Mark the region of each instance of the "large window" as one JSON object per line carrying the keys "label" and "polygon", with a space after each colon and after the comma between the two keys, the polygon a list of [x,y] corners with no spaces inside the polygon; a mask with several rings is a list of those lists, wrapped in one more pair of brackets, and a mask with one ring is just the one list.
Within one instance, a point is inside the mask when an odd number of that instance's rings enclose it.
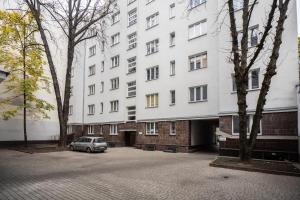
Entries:
{"label": "large window", "polygon": [[96,71],[95,65],[93,65],[89,67],[89,76],[91,76],[95,75],[95,69]]}
{"label": "large window", "polygon": [[137,23],[137,9],[136,8],[128,12],[128,26],[129,26],[133,25]]}
{"label": "large window", "polygon": [[159,78],[159,67],[157,66],[156,66],[146,69],[147,75],[147,81],[155,80]]}
{"label": "large window", "polygon": [[152,41],[151,41],[147,43],[146,42],[147,51],[147,55],[148,55],[158,52],[158,47],[159,41],[160,40],[156,39]]}
{"label": "large window", "polygon": [[128,87],[128,97],[135,97],[136,95],[136,81],[131,81],[133,82],[129,82],[127,83]]}
{"label": "large window", "polygon": [[119,88],[119,78],[118,77],[116,78],[111,79],[111,90],[115,90]]}
{"label": "large window", "polygon": [[128,74],[135,73],[136,71],[136,57],[132,57],[127,60],[128,62]]}
{"label": "large window", "polygon": [[174,121],[175,122],[170,122],[170,135],[176,135],[176,122]]}
{"label": "large window", "polygon": [[150,122],[146,123],[146,134],[149,135],[154,135],[158,134],[158,123],[156,122]]}
{"label": "large window", "polygon": [[117,56],[115,56],[111,58],[112,68],[120,66],[119,65],[119,61],[120,59],[118,54]]}
{"label": "large window", "polygon": [[129,50],[135,48],[137,45],[137,35],[135,31],[134,33],[133,33],[129,35],[128,36],[128,48]]}
{"label": "large window", "polygon": [[112,101],[110,102],[111,108],[110,112],[118,112],[119,106],[119,101],[117,100]]}
{"label": "large window", "polygon": [[170,90],[170,105],[175,105],[176,101],[176,95],[175,90]]}
{"label": "large window", "polygon": [[94,56],[96,53],[96,45],[95,45],[89,48],[89,57]]}
{"label": "large window", "polygon": [[189,57],[189,63],[190,71],[199,70],[197,69],[206,68],[207,66],[207,53],[205,53],[207,52],[195,55]]}
{"label": "large window", "polygon": [[120,21],[120,11],[117,12],[112,14],[112,24],[114,24]]}
{"label": "large window", "polygon": [[118,135],[118,128],[117,124],[111,124],[110,127],[110,135]]}
{"label": "large window", "polygon": [[147,29],[154,27],[154,26],[158,25],[158,18],[159,14],[158,12],[146,18],[147,25],[146,26]]}
{"label": "large window", "polygon": [[95,105],[93,104],[89,105],[88,106],[88,115],[94,115],[95,113]]}
{"label": "large window", "polygon": [[189,88],[190,96],[190,102],[206,101],[207,99],[207,85],[203,85],[201,86],[191,87]]}
{"label": "large window", "polygon": [[206,2],[206,0],[188,0],[189,4],[189,8],[191,9],[198,6],[199,5]]}
{"label": "large window", "polygon": [[207,32],[207,22],[206,20],[202,20],[202,21],[195,23],[189,26],[189,39],[192,39],[206,34]]}
{"label": "large window", "polygon": [[111,42],[112,46],[117,45],[120,41],[120,33],[117,33],[111,36]]}
{"label": "large window", "polygon": [[94,134],[94,126],[93,125],[89,125],[87,128],[88,134]]}
{"label": "large window", "polygon": [[[259,77],[260,69],[258,68],[259,69],[254,69],[249,71],[248,80],[247,88],[248,90],[252,90],[259,89],[260,88]],[[235,92],[237,91],[237,87],[234,74],[232,74],[232,91]]]}
{"label": "large window", "polygon": [[146,95],[146,107],[149,108],[153,108],[158,107],[158,102],[159,104],[158,99],[158,94],[156,93],[157,94],[152,94]]}
{"label": "large window", "polygon": [[[238,115],[234,115],[233,117],[232,115],[232,132],[234,135],[238,135],[239,133],[239,117]],[[253,123],[253,116],[255,115],[247,115],[247,133],[249,134],[251,132],[251,128]],[[258,135],[259,135],[263,134],[261,132],[261,124],[259,124],[259,130]]]}
{"label": "large window", "polygon": [[133,121],[136,120],[136,106],[129,106],[131,107],[127,107],[128,113],[128,119],[129,121]]}
{"label": "large window", "polygon": [[95,93],[95,84],[91,84],[93,85],[90,85],[88,86],[89,92],[88,96],[89,95],[94,95]]}

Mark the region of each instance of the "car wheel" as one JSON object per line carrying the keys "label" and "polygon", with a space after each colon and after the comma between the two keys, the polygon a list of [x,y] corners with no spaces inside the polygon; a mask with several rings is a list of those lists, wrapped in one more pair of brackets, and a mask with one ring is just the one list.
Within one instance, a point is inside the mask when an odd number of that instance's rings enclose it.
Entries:
{"label": "car wheel", "polygon": [[91,153],[92,152],[90,148],[88,147],[86,150],[87,153]]}
{"label": "car wheel", "polygon": [[74,151],[74,147],[72,146],[70,146],[70,150],[73,151]]}

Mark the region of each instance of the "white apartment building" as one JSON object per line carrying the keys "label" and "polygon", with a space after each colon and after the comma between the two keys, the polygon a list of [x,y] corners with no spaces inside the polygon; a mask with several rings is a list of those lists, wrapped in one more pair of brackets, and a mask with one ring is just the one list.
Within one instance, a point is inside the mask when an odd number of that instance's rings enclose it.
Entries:
{"label": "white apartment building", "polygon": [[[216,135],[220,134],[224,137],[220,145],[224,153],[235,152],[238,146],[238,125],[236,95],[233,77],[233,65],[230,61],[231,40],[230,36],[228,15],[221,12],[225,0],[117,0],[114,13],[102,23],[105,27],[106,40],[101,41],[95,40],[86,41],[78,49],[76,64],[73,69],[72,88],[72,95],[70,103],[69,133],[97,135],[102,135],[110,142],[115,145],[131,145],[141,148],[150,146],[159,150],[176,149],[183,152],[187,152],[199,147],[216,144]],[[257,147],[268,147],[275,151],[281,151],[298,152],[297,109],[296,85],[299,83],[298,70],[297,40],[296,1],[292,1],[287,19],[277,74],[274,78],[265,109],[264,117],[261,123],[261,131]],[[249,89],[248,100],[249,122],[250,126],[265,68],[264,64],[267,59],[267,51],[255,65],[249,75]],[[250,46],[255,47],[263,30],[267,10],[271,1],[260,1],[255,8],[251,26],[249,42]],[[236,17],[239,24],[242,12],[239,8],[240,0],[236,0]]]}

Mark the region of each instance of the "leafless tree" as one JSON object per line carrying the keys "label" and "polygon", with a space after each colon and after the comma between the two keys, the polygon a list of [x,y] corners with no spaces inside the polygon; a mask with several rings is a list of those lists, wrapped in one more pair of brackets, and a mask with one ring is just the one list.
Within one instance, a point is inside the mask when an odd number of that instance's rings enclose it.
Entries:
{"label": "leafless tree", "polygon": [[[276,73],[277,63],[282,42],[282,37],[284,30],[284,25],[287,18],[287,11],[290,0],[272,0],[272,2],[262,34],[254,51],[250,53],[248,44],[249,30],[249,25],[255,8],[259,0],[244,0],[242,8],[242,29],[240,33],[237,29],[236,17],[235,14],[234,0],[228,0],[227,3],[229,11],[230,25],[230,29],[232,41],[232,49],[234,68],[234,73],[237,89],[239,124],[240,159],[243,161],[247,161],[251,159],[253,149],[255,146],[263,111],[266,103],[266,98],[270,88],[272,78]],[[256,106],[255,113],[253,117],[253,122],[249,138],[247,138],[247,103],[246,99],[247,95],[248,75],[249,71],[258,59],[258,58],[262,53],[268,38],[270,38],[273,42],[270,53],[269,59],[266,65],[266,72],[264,76]],[[237,35],[242,34],[240,42]],[[274,33],[272,31],[275,24]]]}
{"label": "leafless tree", "polygon": [[[38,26],[39,31],[44,47],[53,83],[56,98],[58,115],[60,126],[60,139],[59,146],[66,146],[67,138],[67,128],[69,108],[71,77],[72,66],[74,61],[74,55],[76,46],[83,41],[99,36],[100,32],[94,32],[92,35],[90,30],[112,13],[114,0],[23,0],[30,10],[31,11]],[[50,47],[49,48],[50,39],[47,31],[51,31],[46,29],[44,21],[45,13],[49,14],[58,25],[60,29],[65,35],[67,39],[67,64],[65,78],[64,95],[62,96],[57,74],[57,69],[53,61],[52,53]]]}

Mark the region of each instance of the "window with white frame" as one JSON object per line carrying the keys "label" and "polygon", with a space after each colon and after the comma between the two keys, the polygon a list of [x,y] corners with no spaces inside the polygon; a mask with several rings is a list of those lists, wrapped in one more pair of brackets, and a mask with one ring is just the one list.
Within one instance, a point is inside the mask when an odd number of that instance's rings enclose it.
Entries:
{"label": "window with white frame", "polygon": [[193,24],[189,26],[189,32],[188,30],[189,38],[189,39],[193,39],[203,35],[207,34],[207,20],[205,20],[207,19],[203,20],[199,22]]}
{"label": "window with white frame", "polygon": [[95,45],[89,48],[89,57],[94,56],[96,53],[96,45]]}
{"label": "window with white frame", "polygon": [[157,135],[158,133],[158,123],[156,122],[147,122],[146,125],[146,135]]}
{"label": "window with white frame", "polygon": [[136,71],[136,57],[132,57],[127,60],[128,62],[128,74],[135,73]]}
{"label": "window with white frame", "polygon": [[207,66],[207,53],[205,53],[207,52],[195,55],[189,57],[189,65],[190,71],[199,70],[197,69],[206,68]]}
{"label": "window with white frame", "polygon": [[171,61],[170,62],[170,76],[174,76],[175,74],[175,60]]}
{"label": "window with white frame", "polygon": [[69,115],[71,116],[73,113],[73,105],[69,105]]}
{"label": "window with white frame", "polygon": [[158,18],[159,14],[158,12],[154,14],[153,14],[150,16],[146,18],[146,28],[149,29],[157,25],[158,25]]}
{"label": "window with white frame", "polygon": [[128,48],[129,50],[135,48],[137,45],[137,33],[135,32],[129,35],[128,36]]}
{"label": "window with white frame", "polygon": [[128,121],[132,121],[136,120],[136,106],[129,106],[128,108],[127,106],[128,115],[127,113],[128,117]]}
{"label": "window with white frame", "polygon": [[175,3],[174,3],[170,5],[169,8],[169,19],[171,19],[175,17]]}
{"label": "window with white frame", "polygon": [[146,4],[148,4],[154,1],[155,0],[146,0]]}
{"label": "window with white frame", "polygon": [[100,114],[103,114],[104,106],[103,102],[101,102],[100,105]]}
{"label": "window with white frame", "polygon": [[170,135],[176,135],[176,122],[174,121],[175,122],[170,122]]}
{"label": "window with white frame", "polygon": [[103,93],[104,91],[104,83],[105,82],[101,81],[101,87],[100,92]]}
{"label": "window with white frame", "polygon": [[159,102],[158,101],[158,93],[154,94],[152,94],[146,95],[146,107],[149,108],[153,108],[158,107]]}
{"label": "window with white frame", "polygon": [[137,0],[128,0],[128,5],[136,1]]}
{"label": "window with white frame", "polygon": [[110,101],[111,108],[110,112],[118,112],[119,106],[119,101],[117,100],[113,100],[115,101]]}
{"label": "window with white frame", "polygon": [[118,77],[116,78],[111,79],[111,90],[114,90],[119,88],[119,78]]}
{"label": "window with white frame", "polygon": [[118,129],[117,124],[111,124],[110,127],[110,135],[118,135]]}
{"label": "window with white frame", "polygon": [[169,42],[170,44],[169,45],[170,47],[175,46],[175,32],[170,33],[170,34],[169,38],[170,36]]}
{"label": "window with white frame", "polygon": [[137,9],[136,8],[128,12],[128,26],[131,26],[137,23]]}
{"label": "window with white frame", "polygon": [[93,28],[90,28],[89,32],[89,36],[96,36],[97,34],[97,28],[95,27],[91,27]]}
{"label": "window with white frame", "polygon": [[260,35],[258,28],[258,26],[253,27],[249,28],[250,34],[250,47],[254,47],[258,45],[259,33]]}
{"label": "window with white frame", "polygon": [[175,90],[170,90],[170,105],[175,105],[176,101],[176,95]]}
{"label": "window with white frame", "polygon": [[118,54],[117,56],[115,56],[111,58],[112,68],[120,66],[119,65],[119,61],[120,59]]}
{"label": "window with white frame", "polygon": [[101,72],[104,72],[105,62],[103,61],[101,61]]}
{"label": "window with white frame", "polygon": [[88,106],[88,115],[94,115],[95,113],[95,105],[93,104],[89,105]]}
{"label": "window with white frame", "polygon": [[112,46],[119,44],[120,40],[120,33],[117,33],[111,36],[111,42]]}
{"label": "window with white frame", "polygon": [[135,97],[136,95],[136,81],[132,81],[127,83],[128,87],[128,97]]}
{"label": "window with white frame", "polygon": [[[248,81],[247,88],[248,90],[252,90],[259,89],[260,88],[259,77],[260,69],[258,68],[256,69],[250,70],[248,76]],[[234,74],[232,74],[232,91],[235,92],[237,91],[237,87]]]}
{"label": "window with white frame", "polygon": [[73,132],[72,125],[68,125],[67,128],[67,134],[72,134]]}
{"label": "window with white frame", "polygon": [[[233,115],[232,118],[232,132],[234,135],[238,135],[239,133],[239,116],[237,115]],[[253,119],[254,115],[247,115],[247,134],[250,134],[252,125],[253,123]],[[261,127],[261,120],[259,124],[259,128],[258,131],[259,129],[258,135],[261,135],[262,134]]]}
{"label": "window with white frame", "polygon": [[93,125],[89,125],[87,128],[88,132],[88,134],[91,134],[89,135],[94,134],[94,126]]}
{"label": "window with white frame", "polygon": [[156,66],[146,69],[147,81],[155,80],[159,78],[159,66]]}
{"label": "window with white frame", "polygon": [[95,93],[95,84],[90,85],[88,87],[89,91],[88,95],[94,95]]}
{"label": "window with white frame", "polygon": [[206,2],[206,0],[188,0],[189,4],[189,8],[191,9],[196,7],[201,4]]}
{"label": "window with white frame", "polygon": [[194,102],[205,101],[207,100],[207,85],[200,85],[202,86],[191,87],[189,88],[190,98],[190,102]]}
{"label": "window with white frame", "polygon": [[158,50],[159,39],[154,39],[156,40],[151,41],[147,43],[146,42],[147,51],[147,55],[148,55],[158,52],[159,48]]}
{"label": "window with white frame", "polygon": [[95,75],[95,69],[96,71],[95,65],[91,65],[93,66],[89,66],[89,76],[91,76]]}
{"label": "window with white frame", "polygon": [[233,0],[233,6],[235,10],[238,10],[243,8],[244,0]]}
{"label": "window with white frame", "polygon": [[113,13],[111,19],[112,17],[112,24],[115,24],[120,21],[120,11],[116,11],[118,12]]}

